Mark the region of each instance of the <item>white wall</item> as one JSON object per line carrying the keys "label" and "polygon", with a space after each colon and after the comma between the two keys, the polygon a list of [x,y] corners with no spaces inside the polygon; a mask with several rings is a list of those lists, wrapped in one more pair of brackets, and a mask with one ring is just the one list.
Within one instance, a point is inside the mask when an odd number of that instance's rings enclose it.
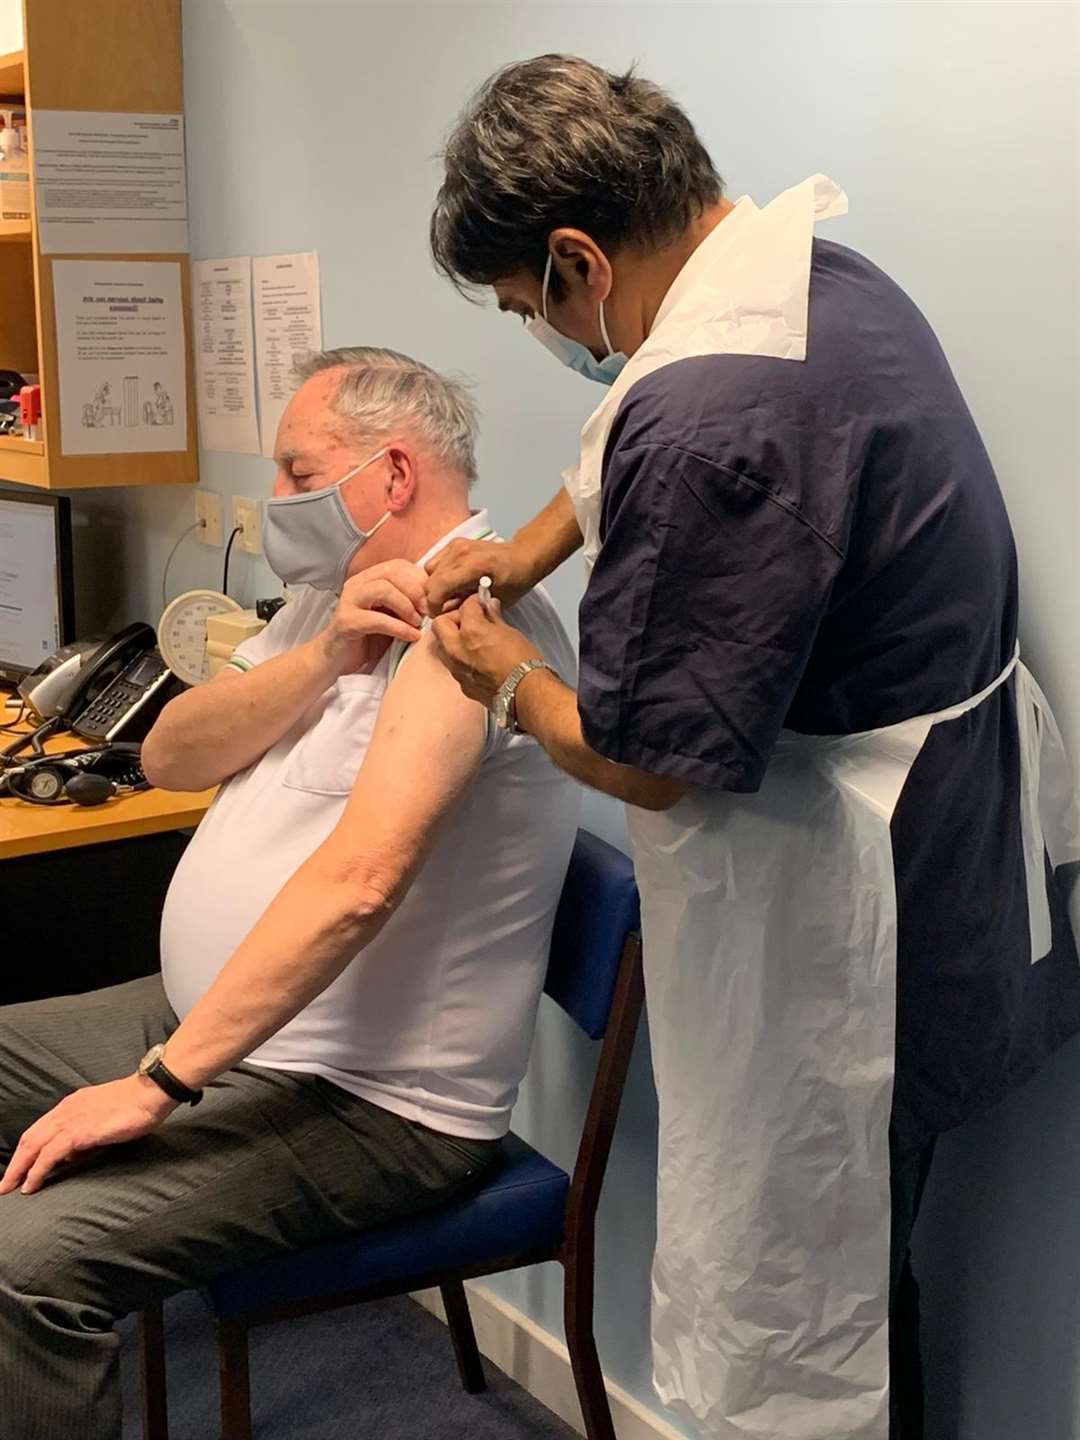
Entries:
{"label": "white wall", "polygon": [[[1022,555],[1025,646],[1080,756],[1080,608],[1077,591],[1078,488],[1077,11],[1064,4],[720,3],[348,3],[344,0],[185,0],[185,68],[193,254],[206,257],[315,248],[321,253],[326,343],[387,343],[474,378],[484,412],[481,495],[507,533],[553,492],[595,393],[524,336],[512,320],[466,304],[431,271],[425,230],[438,174],[436,151],[462,101],[496,65],[550,49],[573,50],[614,68],[634,61],[687,105],[735,196],[749,190],[759,201],[821,168],[848,189],[852,213],[826,233],[867,253],[910,290],[937,329],[993,456],[1013,516]],[[1080,1051],[1073,1047],[1026,1093],[943,1145],[922,1242],[922,1264],[935,1313],[928,1319],[934,1440],[1057,1440],[1080,1433],[1076,1420],[1080,1298],[1080,1145],[1072,1144],[1080,1098]],[[612,1377],[649,1402],[646,1319],[653,1206],[655,1112],[645,1044],[639,1046],[602,1212],[598,1326],[600,1350]],[[83,557],[99,557],[83,605],[113,619],[156,613],[161,565],[170,542],[190,520],[187,494],[100,494],[80,500]],[[592,1053],[557,1012],[545,1012],[517,1126],[559,1161],[569,1164]],[[268,461],[204,455],[201,483],[226,493],[257,494],[271,483]],[[561,1325],[555,1275],[533,1274],[502,1281],[501,1290],[554,1331]],[[221,554],[188,544],[178,554],[172,590],[218,579]],[[551,584],[571,622],[582,577],[574,561]],[[262,562],[235,557],[240,595],[270,589]],[[616,807],[593,800],[588,818],[606,834],[622,834]]]}

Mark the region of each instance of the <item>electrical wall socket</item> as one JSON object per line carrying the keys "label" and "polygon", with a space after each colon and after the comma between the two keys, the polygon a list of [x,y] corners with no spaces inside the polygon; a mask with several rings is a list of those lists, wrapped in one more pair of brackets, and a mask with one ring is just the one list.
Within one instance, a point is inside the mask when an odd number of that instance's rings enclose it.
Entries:
{"label": "electrical wall socket", "polygon": [[232,527],[241,529],[235,540],[235,548],[254,554],[262,553],[260,514],[260,501],[253,499],[234,496],[232,500]]}
{"label": "electrical wall socket", "polygon": [[200,542],[210,546],[218,547],[222,546],[222,500],[220,494],[201,489],[195,489],[194,496],[196,521],[201,522],[200,529],[194,532],[195,536]]}

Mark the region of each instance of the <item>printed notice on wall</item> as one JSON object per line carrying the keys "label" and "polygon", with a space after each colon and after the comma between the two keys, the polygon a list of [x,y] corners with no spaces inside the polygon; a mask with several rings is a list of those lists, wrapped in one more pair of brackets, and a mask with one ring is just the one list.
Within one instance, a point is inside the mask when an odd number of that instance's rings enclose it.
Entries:
{"label": "printed notice on wall", "polygon": [[187,438],[186,374],[180,266],[177,262],[95,261],[55,261],[53,267],[60,397],[61,451],[66,455],[185,450]]}
{"label": "printed notice on wall", "polygon": [[200,440],[205,450],[260,454],[255,392],[250,256],[198,261],[192,264],[196,375]]}
{"label": "printed notice on wall", "polygon": [[188,249],[183,120],[180,114],[144,114],[42,109],[34,107],[32,147],[41,253],[133,252],[180,253]]}
{"label": "printed notice on wall", "polygon": [[322,346],[318,255],[314,252],[254,258],[253,269],[260,429],[263,455],[273,457],[278,420],[296,387],[293,365],[297,356]]}

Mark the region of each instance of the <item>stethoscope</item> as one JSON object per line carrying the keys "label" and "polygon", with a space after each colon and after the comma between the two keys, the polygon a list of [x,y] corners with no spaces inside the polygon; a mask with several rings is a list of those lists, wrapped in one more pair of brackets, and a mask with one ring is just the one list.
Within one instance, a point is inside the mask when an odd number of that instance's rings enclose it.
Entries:
{"label": "stethoscope", "polygon": [[[35,756],[23,761],[11,759],[0,772],[0,796],[11,795],[32,804],[48,806],[69,803],[85,806],[98,806],[118,793],[133,793],[150,787],[139,769],[140,744],[133,742],[111,742],[88,749]],[[132,778],[113,779],[92,769],[106,757],[120,762],[122,774]]]}

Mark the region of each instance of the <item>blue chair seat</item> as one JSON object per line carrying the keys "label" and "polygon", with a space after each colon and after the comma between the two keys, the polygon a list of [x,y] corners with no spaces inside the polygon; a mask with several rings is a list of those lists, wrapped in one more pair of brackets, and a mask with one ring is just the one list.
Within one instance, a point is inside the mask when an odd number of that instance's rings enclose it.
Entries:
{"label": "blue chair seat", "polygon": [[356,1290],[389,1285],[400,1279],[482,1265],[518,1254],[556,1248],[562,1242],[570,1181],[567,1174],[511,1133],[500,1143],[500,1151],[481,1183],[444,1205],[337,1241],[270,1258],[213,1281],[203,1293],[216,1317],[225,1318],[274,1306],[310,1302]]}

